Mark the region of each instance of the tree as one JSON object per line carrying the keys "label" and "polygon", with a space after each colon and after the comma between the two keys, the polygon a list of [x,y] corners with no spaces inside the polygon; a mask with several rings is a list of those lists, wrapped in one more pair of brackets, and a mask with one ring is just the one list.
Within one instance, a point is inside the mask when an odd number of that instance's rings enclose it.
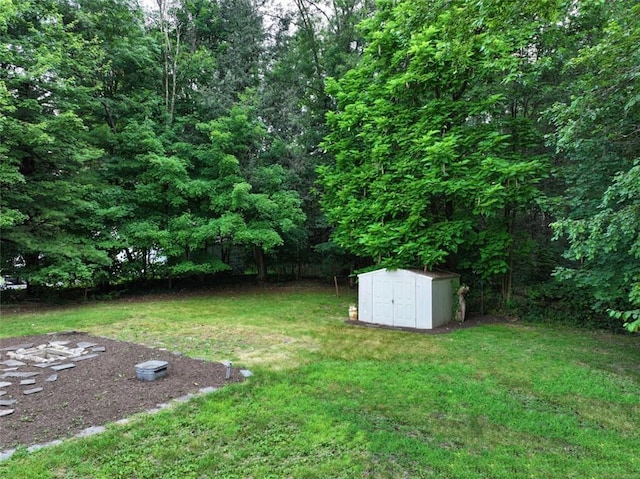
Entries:
{"label": "tree", "polygon": [[210,179],[209,194],[209,215],[215,218],[203,225],[212,240],[217,240],[223,250],[235,246],[248,247],[253,254],[259,281],[265,281],[267,276],[265,254],[274,251],[276,247],[284,245],[285,239],[295,236],[294,232],[300,230],[305,219],[300,198],[297,192],[290,187],[286,172],[280,165],[267,163],[269,145],[267,132],[250,107],[242,104],[232,109],[228,116],[198,126],[208,133],[212,143],[207,147],[202,147],[198,155],[200,171],[207,171],[206,177]]}
{"label": "tree", "polygon": [[162,43],[163,93],[168,125],[178,119],[178,128],[189,128],[184,124],[205,121],[225,115],[239,100],[247,88],[255,88],[259,84],[264,38],[262,19],[253,0],[157,0],[158,8],[154,15],[152,25],[158,32]]}
{"label": "tree", "polygon": [[[524,73],[524,66],[536,60],[529,55],[542,18],[554,16],[554,8],[531,5],[521,9],[515,2],[423,2],[382,2],[375,17],[361,25],[368,43],[362,62],[339,81],[329,81],[328,91],[337,99],[338,109],[327,116],[330,132],[323,145],[336,162],[319,170],[325,212],[335,226],[334,241],[352,252],[371,257],[380,267],[468,267],[487,279],[510,274],[515,217],[532,203],[539,194],[537,184],[545,173],[545,162],[538,147],[531,149],[527,135],[519,135],[528,124],[517,125],[512,119],[508,88]],[[512,282],[505,281],[503,295],[508,300]]]}
{"label": "tree", "polygon": [[[597,13],[604,18],[604,24],[590,44],[585,44],[568,66],[571,81],[567,87],[572,96],[565,102],[559,102],[551,112],[557,127],[554,142],[559,152],[567,157],[567,165],[561,170],[568,187],[554,228],[558,237],[566,236],[569,245],[565,255],[572,263],[557,270],[557,277],[563,281],[571,280],[592,296],[594,309],[601,311],[611,308],[616,316],[628,318],[630,329],[637,329],[640,318],[640,197],[640,126],[640,7],[636,2],[622,1],[604,4]],[[577,16],[589,14],[578,9]]]}
{"label": "tree", "polygon": [[[359,60],[364,40],[356,25],[373,11],[373,2],[366,0],[350,0],[334,2],[298,0],[290,5],[292,10],[280,13],[273,25],[264,68],[264,79],[258,90],[260,116],[273,136],[272,161],[282,166],[292,176],[292,186],[299,192],[307,219],[304,235],[299,237],[301,248],[287,248],[279,258],[284,263],[300,265],[304,263],[318,265],[330,256],[325,251],[341,252],[340,259],[346,263],[348,259],[343,250],[334,244],[329,244],[330,228],[320,208],[314,186],[317,166],[325,160],[318,146],[327,131],[325,116],[334,105],[325,91],[325,83],[328,76],[339,78]],[[331,272],[331,276],[348,267],[344,265]]]}
{"label": "tree", "polygon": [[102,55],[95,43],[78,36],[65,21],[56,0],[39,0],[32,2],[9,2],[0,22],[0,107],[2,111],[1,129],[2,181],[2,265],[11,271],[20,262],[21,272],[32,283],[72,286],[88,286],[95,281],[94,273],[109,262],[107,255],[91,237],[101,229],[97,181],[93,166],[102,153],[89,142],[87,126],[79,113],[79,105],[91,98],[92,89],[79,80],[89,74]]}

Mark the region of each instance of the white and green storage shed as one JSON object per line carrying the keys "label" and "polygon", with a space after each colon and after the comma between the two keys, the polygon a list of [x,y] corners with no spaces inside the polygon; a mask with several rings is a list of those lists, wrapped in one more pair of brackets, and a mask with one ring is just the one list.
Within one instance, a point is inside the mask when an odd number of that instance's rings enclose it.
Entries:
{"label": "white and green storage shed", "polygon": [[446,323],[453,318],[454,292],[459,282],[459,275],[454,273],[399,269],[395,270],[382,269],[358,274],[358,321],[388,326],[421,329],[433,329]]}

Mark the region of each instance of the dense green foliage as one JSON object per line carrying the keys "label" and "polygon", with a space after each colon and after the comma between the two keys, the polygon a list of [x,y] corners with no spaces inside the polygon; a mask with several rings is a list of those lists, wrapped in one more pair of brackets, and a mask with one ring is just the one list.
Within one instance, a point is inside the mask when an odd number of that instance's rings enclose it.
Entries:
{"label": "dense green foliage", "polygon": [[613,2],[611,15],[603,21],[601,36],[597,44],[584,46],[570,62],[568,69],[578,79],[570,84],[570,100],[554,105],[553,117],[558,127],[555,132],[557,146],[566,156],[567,163],[564,173],[568,186],[567,202],[558,214],[559,220],[553,225],[558,235],[566,234],[570,242],[565,256],[581,264],[559,270],[558,275],[562,280],[570,279],[585,287],[594,298],[598,307],[616,310],[629,309],[623,316],[629,320],[629,330],[637,330],[640,326],[640,20],[640,6],[635,2]]}
{"label": "dense green foliage", "polygon": [[[379,2],[375,16],[361,25],[367,46],[360,64],[341,78],[329,81],[329,90],[338,104],[328,117],[330,132],[323,145],[336,160],[319,170],[325,210],[335,228],[334,239],[347,250],[369,256],[377,266],[445,268],[463,272],[469,282],[476,278],[489,280],[508,303],[515,283],[522,287],[539,285],[552,271],[561,286],[560,298],[568,299],[578,289],[593,310],[638,320],[640,265],[640,218],[638,185],[640,26],[636,2],[503,2],[434,1]],[[550,243],[549,226],[551,222],[556,238],[568,241],[563,262]]]}
{"label": "dense green foliage", "polygon": [[162,0],[145,10],[134,0],[0,0],[0,212],[2,273],[23,277],[31,287],[91,287],[146,279],[203,278],[223,271],[250,272],[265,280],[269,271],[330,276],[373,266],[451,269],[472,286],[470,302],[499,297],[503,306],[532,299],[579,307],[571,298],[579,296],[596,315],[607,311],[637,327],[640,302],[640,223],[638,182],[640,131],[640,10],[633,0],[474,1],[294,0],[280,9],[251,0]]}
{"label": "dense green foliage", "polygon": [[343,247],[372,256],[382,266],[446,266],[452,269],[471,268],[484,279],[509,272],[517,215],[525,211],[540,194],[537,185],[545,173],[545,163],[539,152],[542,139],[533,132],[531,115],[517,110],[522,97],[516,86],[531,80],[530,52],[544,12],[516,18],[487,2],[456,8],[448,2],[381,2],[377,16],[362,25],[368,44],[362,62],[338,83],[331,82],[329,91],[338,99],[338,110],[328,117],[332,131],[324,145],[337,161],[321,170],[325,207],[330,220],[336,225],[335,238]]}

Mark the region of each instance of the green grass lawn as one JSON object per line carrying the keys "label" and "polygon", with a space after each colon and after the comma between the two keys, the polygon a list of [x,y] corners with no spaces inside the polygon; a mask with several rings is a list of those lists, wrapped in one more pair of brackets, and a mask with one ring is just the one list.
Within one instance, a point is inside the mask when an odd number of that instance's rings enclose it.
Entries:
{"label": "green grass lawn", "polygon": [[134,301],[123,300],[18,314],[3,313],[0,323],[0,337],[28,335],[73,329],[156,347],[165,347],[212,360],[232,359],[235,365],[251,369],[256,374],[243,384],[232,385],[155,415],[139,415],[126,425],[112,425],[102,434],[31,453],[22,450],[0,465],[1,478],[422,478],[639,478],[638,434],[640,430],[640,341],[635,337],[520,323],[484,326],[436,336],[345,325],[349,304],[356,302],[353,291],[336,297],[332,289],[275,287],[246,293],[229,290],[205,295],[168,297]]}

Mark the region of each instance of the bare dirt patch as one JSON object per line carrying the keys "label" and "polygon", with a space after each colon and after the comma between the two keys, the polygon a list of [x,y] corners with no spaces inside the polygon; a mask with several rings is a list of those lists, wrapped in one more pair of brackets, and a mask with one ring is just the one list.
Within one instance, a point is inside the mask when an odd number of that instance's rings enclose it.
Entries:
{"label": "bare dirt patch", "polygon": [[[239,369],[232,369],[230,378],[226,379],[227,365],[182,356],[167,350],[153,349],[141,345],[92,336],[84,333],[71,332],[37,336],[0,339],[0,383],[11,383],[0,388],[0,411],[14,409],[13,413],[0,417],[0,451],[23,445],[27,446],[71,437],[90,427],[104,425],[153,408],[177,398],[198,392],[204,388],[219,388],[229,383],[242,381],[243,377]],[[74,362],[75,367],[54,372],[50,367],[40,368],[30,363],[17,367],[4,364],[9,358],[7,349],[23,344],[43,345],[52,341],[68,341],[71,346],[81,343],[95,343],[98,350],[105,349],[95,356],[85,360]],[[150,360],[165,361],[169,363],[167,376],[153,381],[142,381],[136,378],[135,365]],[[32,378],[16,377],[15,372],[38,372]],[[41,391],[24,395],[26,391],[40,388]],[[26,379],[36,380],[31,384],[20,384]],[[51,381],[52,375],[57,375],[55,380]]]}

